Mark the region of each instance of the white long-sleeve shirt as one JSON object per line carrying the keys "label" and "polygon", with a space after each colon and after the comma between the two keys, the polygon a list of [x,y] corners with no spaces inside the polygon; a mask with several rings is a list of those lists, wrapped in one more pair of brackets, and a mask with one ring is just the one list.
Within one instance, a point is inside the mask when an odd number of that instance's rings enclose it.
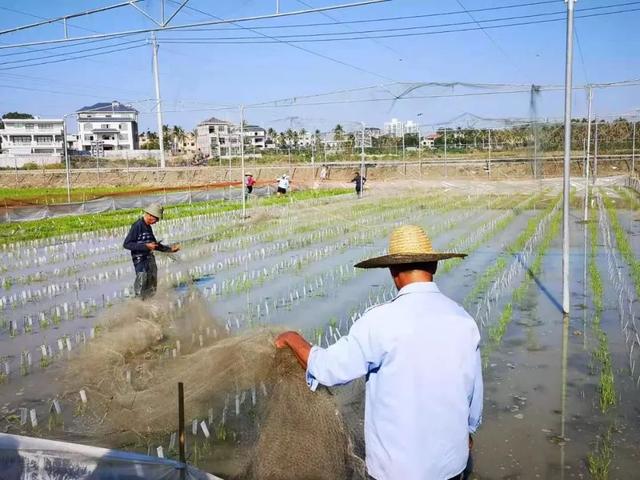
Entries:
{"label": "white long-sleeve shirt", "polygon": [[328,386],[342,384],[366,375],[365,426],[366,461],[369,474],[378,480],[445,480],[460,474],[465,468],[469,454],[468,435],[474,432],[481,422],[483,386],[479,345],[480,337],[476,323],[462,307],[441,293],[434,282],[417,282],[403,287],[391,302],[370,309],[352,327],[348,334],[326,349],[313,346],[308,361],[307,380],[312,390],[319,384]]}

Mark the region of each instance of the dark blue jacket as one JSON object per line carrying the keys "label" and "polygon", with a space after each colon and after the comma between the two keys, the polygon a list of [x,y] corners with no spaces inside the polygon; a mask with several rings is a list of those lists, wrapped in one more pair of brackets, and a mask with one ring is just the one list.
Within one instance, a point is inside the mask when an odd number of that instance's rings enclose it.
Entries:
{"label": "dark blue jacket", "polygon": [[[146,224],[142,217],[133,223],[126,238],[125,238],[123,246],[126,249],[131,251],[131,254],[134,265],[137,265],[147,261],[149,257],[153,255],[153,253],[145,244],[154,242],[158,243],[155,237],[151,226]],[[171,247],[160,244],[159,243],[158,250],[164,252],[171,251]]]}

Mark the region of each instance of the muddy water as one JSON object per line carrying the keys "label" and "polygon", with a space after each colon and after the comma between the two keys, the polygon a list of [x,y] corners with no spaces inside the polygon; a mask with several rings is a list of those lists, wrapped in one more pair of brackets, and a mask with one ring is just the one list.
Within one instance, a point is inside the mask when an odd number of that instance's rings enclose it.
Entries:
{"label": "muddy water", "polygon": [[[572,314],[564,319],[558,304],[561,300],[561,238],[557,238],[545,258],[542,273],[525,310],[514,310],[514,317],[499,349],[491,355],[485,374],[485,407],[484,422],[477,436],[475,451],[476,479],[531,478],[589,478],[586,460],[589,453],[593,452],[597,438],[612,425],[621,430],[614,434],[614,457],[609,478],[634,478],[639,460],[640,422],[637,398],[638,392],[625,367],[626,350],[610,288],[605,294],[605,310],[602,317],[602,325],[608,336],[616,375],[616,386],[619,397],[618,405],[604,416],[599,409],[598,376],[592,373],[594,342],[591,329],[592,314],[589,289],[585,297],[583,226],[572,223],[571,278]],[[606,285],[606,263],[601,252],[598,259],[598,265]]]}

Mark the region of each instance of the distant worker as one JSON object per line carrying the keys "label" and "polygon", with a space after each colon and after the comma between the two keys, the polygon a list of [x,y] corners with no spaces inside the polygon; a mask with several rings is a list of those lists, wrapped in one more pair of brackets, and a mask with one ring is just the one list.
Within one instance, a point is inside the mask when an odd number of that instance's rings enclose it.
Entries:
{"label": "distant worker", "polygon": [[313,391],[320,384],[327,386],[344,384],[360,377],[366,376],[364,432],[368,475],[375,480],[440,480],[465,478],[472,442],[471,435],[480,425],[482,413],[483,383],[479,345],[480,337],[476,322],[462,307],[441,293],[433,281],[438,261],[454,257],[464,257],[464,254],[434,252],[429,238],[421,227],[407,224],[392,231],[387,255],[366,260],[355,265],[360,268],[388,268],[399,292],[392,301],[370,308],[351,328],[348,334],[327,348],[312,346],[296,332],[284,332],[274,341],[277,348],[289,347],[306,370],[306,381]]}
{"label": "distant worker", "polygon": [[157,288],[157,267],[154,255],[155,250],[162,252],[176,252],[180,250],[180,245],[164,245],[156,240],[151,226],[163,218],[163,207],[157,203],[151,203],[144,211],[143,216],[133,223],[123,245],[125,249],[130,250],[136,275],[134,285],[135,296],[145,299],[154,295]]}
{"label": "distant worker", "polygon": [[326,165],[322,165],[319,176],[320,176],[320,181],[323,182],[327,179],[328,173],[328,168]]}
{"label": "distant worker", "polygon": [[290,185],[290,180],[288,175],[287,174],[283,174],[282,176],[277,179],[277,194],[278,196],[282,195],[286,195]]}
{"label": "distant worker", "polygon": [[251,173],[247,173],[246,175],[245,173],[245,198],[248,198],[249,194],[251,194],[253,190],[253,186],[255,185],[256,181]]}
{"label": "distant worker", "polygon": [[364,186],[365,181],[366,183],[366,178],[361,176],[359,172],[355,172],[355,177],[351,180],[351,184],[355,182],[355,189],[357,196],[360,196]]}

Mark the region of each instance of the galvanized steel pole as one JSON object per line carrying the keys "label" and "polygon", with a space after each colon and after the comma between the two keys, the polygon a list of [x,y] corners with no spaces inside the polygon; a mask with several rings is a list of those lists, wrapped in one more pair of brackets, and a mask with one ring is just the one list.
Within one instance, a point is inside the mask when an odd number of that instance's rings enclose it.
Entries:
{"label": "galvanized steel pole", "polygon": [[244,219],[246,215],[246,197],[247,193],[246,188],[245,174],[244,151],[244,107],[242,104],[240,107],[240,145],[241,167],[241,173],[242,195],[242,218]]}
{"label": "galvanized steel pole", "polygon": [[634,120],[633,126],[632,147],[632,161],[631,176],[633,177],[635,174],[635,158],[636,138],[636,126],[637,122],[635,118]]}
{"label": "galvanized steel pole", "polygon": [[571,145],[571,118],[572,94],[573,39],[574,5],[576,0],[566,0],[567,6],[566,54],[565,77],[564,134],[564,157],[563,180],[563,250],[562,273],[563,277],[562,294],[562,306],[564,314],[569,314],[570,310],[569,267],[569,250],[570,246],[569,227],[569,215],[570,175]]}
{"label": "galvanized steel pole", "polygon": [[362,134],[361,155],[360,178],[360,191],[359,195],[361,199],[364,194],[364,185],[365,163],[365,124],[366,123],[362,122]]}
{"label": "galvanized steel pole", "polygon": [[156,98],[156,106],[157,116],[158,132],[160,155],[160,167],[164,169],[166,166],[165,160],[164,143],[163,122],[161,101],[159,80],[158,57],[158,46],[155,31],[152,35],[153,59],[153,67]]}
{"label": "galvanized steel pole", "polygon": [[444,174],[446,178],[448,175],[447,151],[447,128],[445,125],[444,130]]}
{"label": "galvanized steel pole", "polygon": [[592,105],[593,91],[591,86],[589,86],[588,91],[588,118],[587,141],[586,150],[585,173],[585,183],[584,206],[584,216],[583,220],[586,222],[588,219],[588,212],[589,190],[589,167],[590,147],[591,141]]}
{"label": "galvanized steel pole", "polygon": [[66,136],[67,136],[66,125],[66,119],[63,115],[63,142],[65,162],[66,176],[67,199],[67,203],[71,203],[71,197],[70,193],[71,189],[70,184],[70,167],[68,153],[67,141]]}

